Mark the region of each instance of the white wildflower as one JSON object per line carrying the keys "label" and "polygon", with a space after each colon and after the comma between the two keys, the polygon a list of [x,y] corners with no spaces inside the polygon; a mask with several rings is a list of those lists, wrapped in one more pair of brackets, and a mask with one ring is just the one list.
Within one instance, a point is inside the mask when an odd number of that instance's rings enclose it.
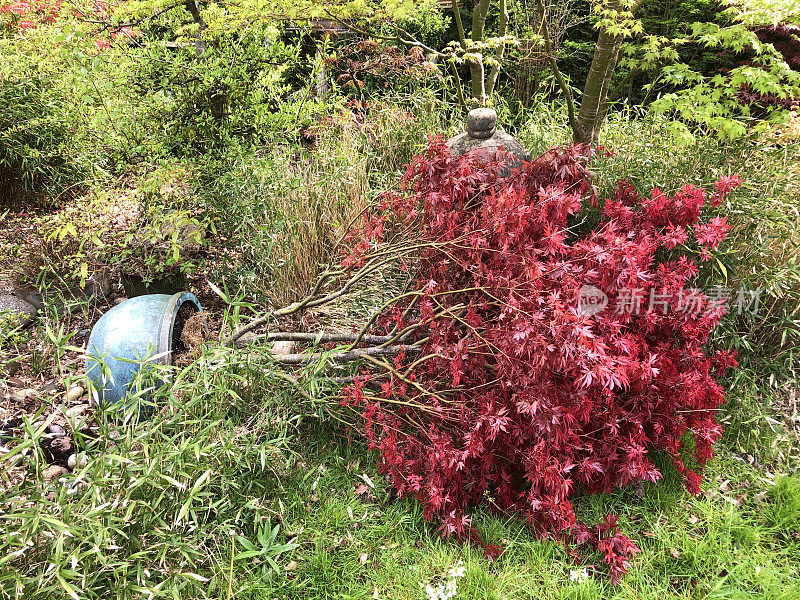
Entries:
{"label": "white wildflower", "polygon": [[439,583],[436,585],[430,583],[426,585],[420,584],[420,587],[424,588],[429,600],[449,600],[458,595],[457,584],[457,579],[465,576],[465,568],[460,560],[456,565],[448,570],[449,578],[446,583]]}
{"label": "white wildflower", "polygon": [[454,567],[449,569],[448,573],[451,578],[460,578],[465,576],[466,571],[462,561],[459,561]]}
{"label": "white wildflower", "polygon": [[589,575],[586,568],[578,570],[570,570],[570,581],[582,581],[588,579]]}

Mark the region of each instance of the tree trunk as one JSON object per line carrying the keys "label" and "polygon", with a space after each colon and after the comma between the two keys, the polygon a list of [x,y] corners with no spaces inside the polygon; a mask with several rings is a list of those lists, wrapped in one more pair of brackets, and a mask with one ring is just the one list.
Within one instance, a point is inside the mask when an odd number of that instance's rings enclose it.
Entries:
{"label": "tree trunk", "polygon": [[319,100],[324,100],[327,96],[330,90],[323,52],[318,45],[315,52],[314,67],[314,76],[315,80],[314,93],[314,97]]}
{"label": "tree trunk", "polygon": [[[486,87],[486,91],[487,97],[491,97],[495,88],[504,57],[505,49],[505,43],[502,43],[497,49],[495,57],[495,62],[491,67]],[[499,6],[500,12],[498,37],[503,37],[506,35],[509,18],[509,14],[506,0],[500,0]]]}
{"label": "tree trunk", "polygon": [[[469,61],[471,77],[471,90],[473,99],[477,102],[479,106],[485,106],[487,99],[485,83],[485,71],[481,53],[477,52],[478,58]],[[483,42],[485,24],[490,2],[490,0],[478,0],[474,6],[473,15],[471,37],[473,42]]]}
{"label": "tree trunk", "polygon": [[[624,39],[601,29],[599,33],[591,66],[584,88],[579,111],[572,127],[573,131],[573,141],[577,143],[591,143],[596,144],[599,140],[600,130],[606,115],[610,82],[617,63],[620,49]],[[627,9],[632,16],[646,0],[635,0],[631,6]],[[608,6],[611,10],[620,11],[621,7],[619,0],[611,0]]]}
{"label": "tree trunk", "polygon": [[202,57],[205,51],[205,43],[202,36],[203,32],[206,28],[206,24],[201,14],[198,6],[195,0],[186,0],[185,5],[192,17],[198,28],[195,43],[196,53],[198,57]]}
{"label": "tree trunk", "polygon": [[599,34],[590,70],[585,84],[578,114],[573,129],[573,141],[577,143],[598,143],[600,129],[605,116],[608,98],[608,90],[612,75],[617,63],[619,51],[623,41],[622,37],[613,35],[602,29]]}

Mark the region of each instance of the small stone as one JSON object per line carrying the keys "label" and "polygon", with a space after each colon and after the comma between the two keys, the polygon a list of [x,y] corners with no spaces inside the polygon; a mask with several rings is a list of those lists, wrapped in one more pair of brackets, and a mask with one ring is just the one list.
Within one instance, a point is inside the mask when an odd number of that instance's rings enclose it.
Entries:
{"label": "small stone", "polygon": [[295,345],[293,341],[278,341],[273,343],[272,353],[276,355],[281,355],[283,356],[293,354],[295,349]]}
{"label": "small stone", "polygon": [[85,467],[88,461],[85,455],[81,453],[80,456],[74,453],[69,456],[67,460],[67,464],[70,469],[82,468]]}
{"label": "small stone", "polygon": [[21,403],[30,397],[34,398],[38,398],[39,394],[37,390],[30,388],[26,388],[13,392],[11,398],[16,402]]}
{"label": "small stone", "polygon": [[114,301],[113,303],[115,306],[120,304],[126,300],[128,299],[124,297],[117,297]]}
{"label": "small stone", "polygon": [[73,385],[68,389],[66,394],[65,399],[68,403],[74,402],[81,398],[84,395],[85,391],[83,387],[79,385]]}
{"label": "small stone", "polygon": [[44,481],[50,481],[66,474],[70,471],[62,466],[53,464],[49,466],[43,470],[42,474]]}
{"label": "small stone", "polygon": [[0,298],[0,322],[8,321],[12,327],[25,326],[29,324],[38,314],[38,309],[24,300],[12,295],[2,295]]}
{"label": "small stone", "polygon": [[70,408],[65,411],[66,418],[72,418],[77,417],[83,414],[88,410],[89,406],[87,405],[78,405]]}
{"label": "small stone", "polygon": [[71,438],[64,436],[66,437],[61,437],[51,440],[48,449],[54,460],[54,462],[61,462],[75,451],[73,445]]}
{"label": "small stone", "polygon": [[66,436],[66,432],[62,426],[56,424],[52,424],[48,427],[48,431],[52,438],[58,438]]}

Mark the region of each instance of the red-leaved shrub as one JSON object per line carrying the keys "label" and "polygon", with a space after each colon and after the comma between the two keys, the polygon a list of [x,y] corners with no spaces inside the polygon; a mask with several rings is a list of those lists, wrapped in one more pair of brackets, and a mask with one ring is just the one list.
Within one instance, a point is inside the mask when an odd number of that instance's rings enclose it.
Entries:
{"label": "red-leaved shrub", "polygon": [[[700,492],[700,473],[722,431],[714,416],[724,394],[714,375],[736,362],[724,351],[708,357],[703,346],[725,310],[689,284],[699,271],[687,248],[704,257],[726,236],[725,218],[700,221],[703,206],[715,207],[739,181],[736,176],[721,180],[710,197],[701,189],[688,185],[672,195],[655,189],[645,198],[623,182],[614,197],[604,202],[592,230],[577,235],[583,202],[597,203],[586,164],[593,150],[580,146],[552,150],[506,178],[502,159],[471,155],[454,159],[439,137],[409,166],[400,192],[390,195],[353,238],[346,264],[358,265],[362,253],[400,226],[413,225],[415,254],[402,262],[413,274],[412,292],[396,302],[377,322],[378,333],[400,332],[416,323],[415,339],[424,339],[419,354],[395,357],[378,389],[367,373],[345,390],[345,402],[359,410],[370,446],[380,452],[380,467],[399,494],[418,498],[428,518],[440,518],[443,533],[476,538],[467,511],[482,502],[496,510],[518,512],[541,532],[587,544],[602,553],[615,583],[638,548],[618,531],[613,516],[591,529],[577,523],[572,500],[576,493],[608,492],[637,480],[657,481],[662,475],[648,454],[654,450],[668,455],[692,493]],[[608,295],[605,310],[587,311],[580,303],[587,289]]]}

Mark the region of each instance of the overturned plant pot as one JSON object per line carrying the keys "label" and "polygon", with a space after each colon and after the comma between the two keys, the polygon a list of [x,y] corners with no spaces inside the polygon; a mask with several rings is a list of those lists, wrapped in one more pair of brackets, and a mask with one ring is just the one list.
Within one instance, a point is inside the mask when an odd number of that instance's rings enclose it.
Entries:
{"label": "overturned plant pot", "polygon": [[[100,405],[119,404],[136,391],[130,387],[144,363],[171,365],[174,353],[181,347],[180,337],[183,326],[191,315],[202,310],[197,298],[189,292],[180,292],[172,295],[152,294],[129,299],[114,307],[101,317],[92,330],[87,346],[86,375],[94,384]],[[149,400],[152,389],[139,395],[139,400]]]}

